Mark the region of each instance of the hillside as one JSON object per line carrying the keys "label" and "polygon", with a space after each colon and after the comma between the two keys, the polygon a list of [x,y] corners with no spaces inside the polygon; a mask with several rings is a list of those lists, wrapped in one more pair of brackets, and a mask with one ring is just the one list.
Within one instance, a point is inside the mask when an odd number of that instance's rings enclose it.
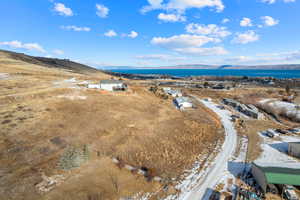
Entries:
{"label": "hillside", "polygon": [[6,58],[10,58],[13,60],[17,60],[32,64],[38,65],[51,68],[65,69],[76,73],[90,73],[99,72],[100,70],[78,63],[72,61],[67,59],[60,59],[54,58],[38,57],[30,56],[22,53],[18,53],[9,51],[0,50],[0,55],[8,57]]}
{"label": "hillside", "polygon": [[[115,165],[112,161],[112,157],[119,157],[123,163],[139,168],[146,168],[152,176],[158,176],[167,181],[180,176],[184,170],[191,168],[199,155],[208,153],[213,150],[216,141],[222,141],[223,136],[222,131],[218,131],[219,124],[215,116],[199,104],[190,112],[180,112],[174,106],[171,99],[164,100],[154,95],[147,86],[141,84],[137,81],[126,81],[130,89],[124,92],[110,92],[94,89],[87,89],[86,84],[113,77],[98,71],[89,74],[90,69],[78,64],[70,65],[71,61],[63,61],[55,59],[42,59],[24,55],[0,51],[0,58],[0,174],[0,199],[13,200],[29,199],[33,200],[72,199],[76,200],[99,199],[119,199],[149,192],[163,191],[164,184],[148,180],[137,174]],[[73,68],[75,65],[81,68]]]}

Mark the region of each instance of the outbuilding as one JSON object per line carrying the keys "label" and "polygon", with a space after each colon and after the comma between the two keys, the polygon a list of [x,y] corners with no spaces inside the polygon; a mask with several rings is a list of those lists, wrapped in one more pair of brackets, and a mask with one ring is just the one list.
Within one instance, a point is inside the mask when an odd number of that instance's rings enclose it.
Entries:
{"label": "outbuilding", "polygon": [[271,163],[253,162],[251,171],[253,176],[263,192],[267,192],[268,184],[290,185],[300,186],[300,163]]}
{"label": "outbuilding", "polygon": [[300,159],[300,142],[292,142],[288,143],[288,153],[289,155]]}
{"label": "outbuilding", "polygon": [[88,88],[91,89],[100,89],[100,84],[88,84]]}
{"label": "outbuilding", "polygon": [[180,90],[172,89],[170,87],[167,87],[163,88],[164,93],[170,95],[175,98],[176,97],[181,97],[182,96],[182,92]]}
{"label": "outbuilding", "polygon": [[179,97],[174,99],[174,104],[180,109],[191,108],[193,107],[192,100],[191,102],[190,98],[186,97]]}
{"label": "outbuilding", "polygon": [[122,82],[124,81],[116,80],[103,80],[101,81],[100,82],[100,89],[101,89],[109,91],[124,90],[128,87]]}

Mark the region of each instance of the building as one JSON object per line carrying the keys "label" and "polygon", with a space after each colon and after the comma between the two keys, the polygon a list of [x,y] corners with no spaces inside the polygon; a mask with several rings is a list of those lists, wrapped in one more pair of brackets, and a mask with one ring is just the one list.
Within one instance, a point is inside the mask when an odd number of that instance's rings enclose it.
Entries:
{"label": "building", "polygon": [[212,86],[212,89],[220,90],[225,89],[225,86],[223,84],[219,83],[219,84]]}
{"label": "building", "polygon": [[174,103],[176,106],[177,107],[182,110],[186,108],[192,108],[193,106],[192,102],[191,102],[190,98],[186,97],[179,97],[174,99]]}
{"label": "building", "polygon": [[221,101],[226,105],[228,105],[235,108],[236,107],[238,107],[236,106],[240,103],[232,99],[229,99],[225,98]]}
{"label": "building", "polygon": [[88,88],[91,89],[100,89],[100,84],[88,84]]}
{"label": "building", "polygon": [[255,106],[250,104],[246,105],[232,99],[226,99],[226,98],[221,101],[224,103],[224,104],[232,107],[236,110],[242,113],[247,116],[252,118],[259,119],[263,118],[263,114],[259,112],[259,111]]}
{"label": "building", "polygon": [[181,91],[179,90],[171,89],[170,87],[167,87],[163,88],[164,93],[170,95],[175,98],[176,97],[181,97],[182,95]]}
{"label": "building", "polygon": [[267,163],[254,162],[252,165],[251,171],[253,176],[258,184],[262,190],[262,191],[266,193],[268,188],[268,184],[289,185],[291,185],[300,186],[300,163]]}
{"label": "building", "polygon": [[292,142],[288,143],[288,153],[289,155],[300,159],[300,142]]}
{"label": "building", "polygon": [[100,82],[100,89],[106,90],[108,91],[125,90],[127,88],[126,84],[123,83],[123,81],[117,80],[103,80],[101,81]]}

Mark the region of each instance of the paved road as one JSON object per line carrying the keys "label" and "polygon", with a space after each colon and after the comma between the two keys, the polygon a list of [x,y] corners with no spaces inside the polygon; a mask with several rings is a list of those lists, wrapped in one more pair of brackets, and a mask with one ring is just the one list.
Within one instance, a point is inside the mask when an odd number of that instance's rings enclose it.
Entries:
{"label": "paved road", "polygon": [[227,164],[229,160],[233,155],[236,149],[237,145],[237,136],[236,131],[233,124],[230,119],[231,114],[229,111],[220,109],[217,106],[217,105],[210,101],[205,101],[195,96],[192,96],[197,100],[216,113],[219,117],[224,127],[225,131],[225,140],[221,150],[219,154],[218,154],[213,162],[206,172],[206,174],[193,189],[187,193],[183,199],[186,200],[202,200],[207,199],[211,193],[213,187],[217,185],[220,180],[224,175],[224,172],[227,171]]}

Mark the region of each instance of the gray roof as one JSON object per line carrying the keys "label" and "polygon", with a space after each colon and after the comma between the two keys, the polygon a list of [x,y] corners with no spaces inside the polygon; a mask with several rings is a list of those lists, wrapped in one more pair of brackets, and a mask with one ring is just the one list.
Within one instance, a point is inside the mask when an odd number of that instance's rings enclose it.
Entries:
{"label": "gray roof", "polygon": [[191,100],[187,97],[180,97],[176,98],[177,103],[180,104],[186,102],[191,103]]}
{"label": "gray roof", "polygon": [[100,84],[120,84],[124,82],[119,80],[114,80],[112,79],[110,80],[102,80],[101,79]]}
{"label": "gray roof", "polygon": [[300,145],[300,142],[287,142],[290,144],[296,144]]}

